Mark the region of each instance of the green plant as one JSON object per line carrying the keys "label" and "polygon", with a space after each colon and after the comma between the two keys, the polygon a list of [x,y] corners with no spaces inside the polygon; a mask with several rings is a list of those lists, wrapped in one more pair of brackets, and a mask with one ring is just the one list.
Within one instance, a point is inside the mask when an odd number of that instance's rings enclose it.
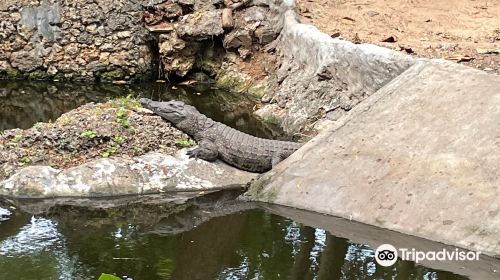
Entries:
{"label": "green plant", "polygon": [[33,128],[38,129],[40,129],[42,127],[42,123],[40,122],[38,122],[34,124],[33,127]]}
{"label": "green plant", "polygon": [[195,145],[195,142],[193,140],[189,139],[185,140],[186,139],[178,139],[176,140],[175,141],[175,145],[179,147],[190,147]]}
{"label": "green plant", "polygon": [[83,137],[87,138],[92,139],[96,137],[97,137],[97,132],[93,130],[86,130],[82,132],[80,136]]}
{"label": "green plant", "polygon": [[126,128],[130,127],[130,123],[128,119],[118,119],[117,122],[122,126]]}
{"label": "green plant", "polygon": [[112,104],[116,107],[121,107],[132,110],[137,109],[141,107],[139,100],[131,95],[127,95],[126,97],[123,97],[112,100]]}
{"label": "green plant", "polygon": [[126,117],[126,111],[122,106],[121,109],[120,107],[116,113],[117,118],[122,118]]}
{"label": "green plant", "polygon": [[114,275],[102,273],[98,279],[99,280],[120,280],[122,279]]}
{"label": "green plant", "polygon": [[120,107],[116,113],[117,118],[117,122],[121,125],[126,128],[130,127],[130,123],[128,119],[126,118],[127,116],[127,111],[124,109],[126,108]]}
{"label": "green plant", "polygon": [[28,156],[23,156],[23,157],[19,159],[19,162],[23,165],[28,164],[32,162],[31,158]]}
{"label": "green plant", "polygon": [[23,139],[23,135],[19,134],[18,134],[14,136],[13,141],[15,142],[19,142]]}
{"label": "green plant", "polygon": [[113,136],[112,141],[113,139],[113,142],[119,145],[123,144],[125,140],[125,138],[124,137],[120,135],[115,135],[117,136]]}
{"label": "green plant", "polygon": [[118,149],[117,147],[113,146],[108,146],[105,152],[102,153],[102,157],[107,158],[116,153]]}

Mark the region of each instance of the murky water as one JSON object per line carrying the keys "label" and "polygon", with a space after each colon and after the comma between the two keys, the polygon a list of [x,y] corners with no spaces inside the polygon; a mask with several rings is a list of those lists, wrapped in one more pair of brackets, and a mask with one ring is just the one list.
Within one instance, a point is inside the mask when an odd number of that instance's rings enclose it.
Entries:
{"label": "murky water", "polygon": [[214,120],[224,123],[239,130],[259,137],[276,139],[281,137],[282,133],[278,127],[261,122],[252,112],[255,101],[240,94],[236,94],[215,88],[210,84],[201,83],[193,86],[174,85],[165,83],[148,83],[130,86],[123,86],[104,84],[72,84],[48,82],[22,81],[0,81],[0,131],[8,129],[19,128],[26,129],[38,122],[45,122],[54,121],[62,114],[89,102],[103,102],[121,96],[147,97],[156,100],[166,101],[175,99],[181,100],[198,108],[198,110]]}
{"label": "murky water", "polygon": [[320,228],[312,228],[257,208],[210,219],[176,234],[164,230],[172,225],[173,221],[179,222],[183,218],[177,217],[161,221],[153,227],[128,223],[105,224],[63,220],[18,215],[0,223],[0,279],[96,279],[103,272],[139,280],[158,279],[322,279],[437,279],[446,280],[467,278],[452,273],[419,266],[411,262],[401,260],[391,268],[379,267],[374,260],[374,250],[366,245],[332,235]]}

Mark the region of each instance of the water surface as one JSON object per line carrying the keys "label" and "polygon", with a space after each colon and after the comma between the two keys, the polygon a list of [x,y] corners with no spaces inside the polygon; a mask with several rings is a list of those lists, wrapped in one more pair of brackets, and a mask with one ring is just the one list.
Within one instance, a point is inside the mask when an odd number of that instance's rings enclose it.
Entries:
{"label": "water surface", "polygon": [[305,226],[292,220],[257,209],[253,209],[214,218],[176,234],[171,234],[164,230],[175,220],[180,221],[183,217],[176,217],[161,221],[153,227],[128,223],[106,224],[77,221],[72,222],[51,218],[18,215],[0,223],[0,279],[95,279],[104,272],[139,280],[161,279],[320,279],[422,279],[460,280],[468,278],[451,273],[419,266],[414,263],[401,260],[392,268],[382,268],[375,263],[373,248],[344,238],[331,235],[323,229]]}
{"label": "water surface", "polygon": [[253,109],[256,104],[256,100],[243,94],[239,94],[215,88],[214,85],[201,83],[193,86],[187,86],[153,82],[135,85],[85,84],[77,84],[54,82],[30,81],[0,81],[0,131],[8,129],[18,128],[25,129],[32,127],[35,123],[55,121],[58,117],[64,113],[90,102],[105,102],[113,98],[129,96],[136,97],[145,97],[160,101],[181,100],[196,107],[199,111],[211,118],[244,132],[260,137],[273,139],[282,138],[282,131],[275,125],[264,123],[253,114]]}

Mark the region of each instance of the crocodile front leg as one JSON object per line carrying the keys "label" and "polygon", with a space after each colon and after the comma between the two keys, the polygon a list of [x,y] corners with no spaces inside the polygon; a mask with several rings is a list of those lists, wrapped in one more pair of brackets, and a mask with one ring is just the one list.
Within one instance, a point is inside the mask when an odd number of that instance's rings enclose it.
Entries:
{"label": "crocodile front leg", "polygon": [[214,161],[217,159],[218,153],[217,146],[212,142],[208,140],[202,140],[198,142],[199,147],[193,150],[188,151],[187,154],[191,158],[199,158],[208,161]]}

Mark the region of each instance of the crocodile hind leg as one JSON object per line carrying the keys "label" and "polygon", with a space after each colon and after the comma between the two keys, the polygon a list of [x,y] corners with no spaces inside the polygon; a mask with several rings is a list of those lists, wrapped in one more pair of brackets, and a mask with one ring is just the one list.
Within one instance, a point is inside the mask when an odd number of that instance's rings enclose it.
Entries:
{"label": "crocodile hind leg", "polygon": [[272,158],[272,167],[274,167],[279,163],[288,157],[287,156],[287,155],[283,153],[276,153],[278,154],[274,154]]}
{"label": "crocodile hind leg", "polygon": [[202,140],[198,143],[199,147],[193,150],[188,151],[187,154],[191,158],[197,158],[202,159],[208,161],[214,161],[216,160],[218,155],[218,151],[216,145],[212,142],[208,140]]}

